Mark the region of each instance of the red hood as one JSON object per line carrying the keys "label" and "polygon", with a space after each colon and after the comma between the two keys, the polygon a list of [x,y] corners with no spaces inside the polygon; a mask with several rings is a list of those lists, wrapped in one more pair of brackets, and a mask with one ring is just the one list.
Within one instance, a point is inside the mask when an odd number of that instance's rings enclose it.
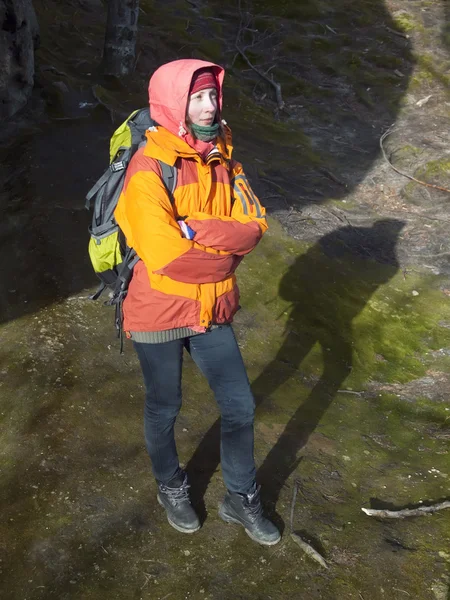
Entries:
{"label": "red hood", "polygon": [[195,59],[182,59],[165,64],[155,71],[149,82],[150,114],[157,123],[175,135],[182,138],[190,145],[202,154],[212,145],[206,143],[193,140],[186,130],[186,113],[190,87],[193,75],[199,69],[207,67],[212,68],[218,82],[218,109],[220,115],[222,108],[222,87],[225,72],[223,68],[213,63]]}

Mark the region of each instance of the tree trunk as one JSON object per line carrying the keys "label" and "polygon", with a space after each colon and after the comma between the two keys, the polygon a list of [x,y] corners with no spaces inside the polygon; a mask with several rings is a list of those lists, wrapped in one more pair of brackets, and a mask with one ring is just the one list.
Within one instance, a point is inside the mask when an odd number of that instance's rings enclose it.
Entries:
{"label": "tree trunk", "polygon": [[112,75],[119,77],[128,75],[133,71],[135,63],[135,54],[137,31],[139,8],[139,0],[108,0],[108,9],[103,61],[103,69],[105,74]]}
{"label": "tree trunk", "polygon": [[11,117],[26,104],[31,94],[34,83],[34,50],[39,40],[37,20],[31,0],[0,0],[0,119]]}

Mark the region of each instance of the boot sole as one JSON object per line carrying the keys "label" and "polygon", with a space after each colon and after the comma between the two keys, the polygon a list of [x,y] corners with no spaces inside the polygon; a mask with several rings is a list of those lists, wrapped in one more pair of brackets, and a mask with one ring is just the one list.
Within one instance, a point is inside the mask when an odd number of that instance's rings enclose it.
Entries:
{"label": "boot sole", "polygon": [[262,541],[254,536],[240,521],[229,515],[223,510],[223,505],[219,503],[219,515],[222,520],[229,524],[231,523],[239,525],[243,527],[247,535],[255,542],[261,545],[268,546],[272,546],[277,544],[281,539],[281,534],[276,540],[270,541]]}
{"label": "boot sole", "polygon": [[179,532],[189,534],[191,534],[196,532],[201,529],[201,525],[194,529],[189,529],[183,528],[175,523],[171,520],[167,513],[166,508],[163,503],[158,494],[157,496],[157,500],[159,504],[163,507],[166,512],[167,520],[170,525]]}

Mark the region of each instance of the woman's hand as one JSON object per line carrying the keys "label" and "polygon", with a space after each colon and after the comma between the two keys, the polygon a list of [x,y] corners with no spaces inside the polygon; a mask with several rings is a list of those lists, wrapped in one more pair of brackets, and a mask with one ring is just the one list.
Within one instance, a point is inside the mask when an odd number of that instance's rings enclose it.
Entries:
{"label": "woman's hand", "polygon": [[196,232],[192,229],[189,226],[184,220],[178,220],[177,222],[182,232],[183,236],[184,237],[189,240],[193,240],[195,236]]}

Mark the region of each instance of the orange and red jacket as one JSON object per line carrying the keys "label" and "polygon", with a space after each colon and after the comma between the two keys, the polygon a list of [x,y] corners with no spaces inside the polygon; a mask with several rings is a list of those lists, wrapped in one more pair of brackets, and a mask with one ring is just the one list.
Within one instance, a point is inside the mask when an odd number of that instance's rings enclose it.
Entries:
{"label": "orange and red jacket", "polygon": [[[148,143],[137,151],[128,167],[124,187],[115,212],[115,217],[127,240],[128,245],[134,248],[141,259],[135,267],[123,308],[125,332],[159,331],[187,326],[202,333],[213,323],[230,323],[239,305],[239,293],[234,272],[244,256],[254,248],[267,228],[265,211],[251,189],[240,164],[231,159],[231,134],[227,127],[227,141],[219,139],[216,146],[193,139],[187,131],[185,117],[191,80],[196,70],[206,66],[214,68],[219,88],[219,111],[221,107],[223,70],[216,65],[194,59],[171,62],[157,70],[150,81],[151,117],[161,125],[146,133]],[[177,183],[172,204],[162,179],[159,160],[177,168]],[[193,240],[185,239],[177,222],[182,217],[196,233]]]}

